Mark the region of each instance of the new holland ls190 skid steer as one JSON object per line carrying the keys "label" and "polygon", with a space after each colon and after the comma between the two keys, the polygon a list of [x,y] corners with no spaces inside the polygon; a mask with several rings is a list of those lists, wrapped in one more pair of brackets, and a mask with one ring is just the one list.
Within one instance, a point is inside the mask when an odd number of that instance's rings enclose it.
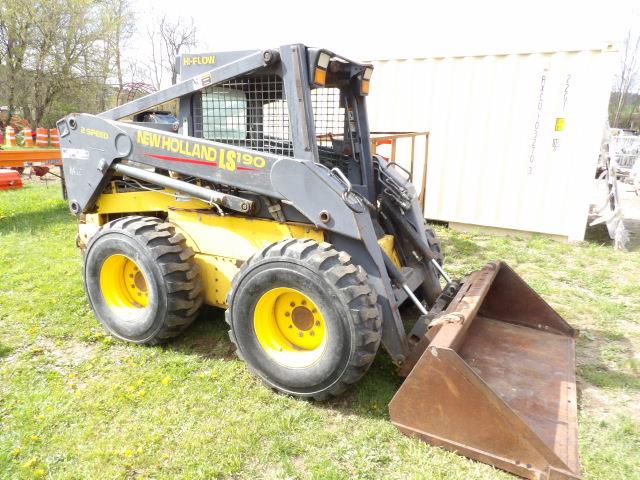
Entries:
{"label": "new holland ls190 skid steer", "polygon": [[[504,263],[495,262],[457,282],[446,276],[435,237],[426,228],[414,188],[400,167],[372,154],[365,103],[373,68],[323,49],[288,44],[274,50],[217,53],[180,56],[180,80],[177,84],[98,115],[72,114],[59,121],[67,194],[71,211],[79,217],[78,245],[84,252],[84,278],[89,301],[98,319],[112,335],[131,342],[154,344],[178,335],[194,319],[203,303],[225,308],[231,341],[251,371],[272,388],[291,395],[319,400],[338,394],[365,375],[381,343],[406,379],[390,404],[390,419],[401,431],[526,477],[544,479],[578,478],[574,330]],[[171,100],[179,100],[179,133],[118,120]],[[408,334],[403,316],[405,302],[421,314]]]}

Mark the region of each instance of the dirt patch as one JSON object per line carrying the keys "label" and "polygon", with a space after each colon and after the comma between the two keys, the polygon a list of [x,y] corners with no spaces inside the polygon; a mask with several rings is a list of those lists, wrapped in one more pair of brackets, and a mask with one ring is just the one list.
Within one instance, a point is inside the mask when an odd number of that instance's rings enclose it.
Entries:
{"label": "dirt patch", "polygon": [[15,350],[13,354],[4,359],[8,362],[13,362],[23,355],[28,355],[32,357],[47,356],[47,366],[51,369],[62,373],[66,373],[70,368],[74,368],[87,361],[91,360],[95,355],[97,350],[97,346],[91,343],[77,342],[66,342],[61,345],[57,344],[51,339],[44,337],[39,337],[35,342]]}
{"label": "dirt patch", "polygon": [[598,388],[584,381],[578,381],[578,388],[580,392],[582,413],[604,419],[615,417],[621,414],[631,417],[636,421],[640,423],[640,410],[636,407],[640,401],[640,393],[629,391],[609,391]]}
{"label": "dirt patch", "polygon": [[94,344],[80,343],[73,343],[73,344],[60,348],[55,348],[49,351],[56,359],[56,363],[64,365],[77,366],[92,359],[96,352],[96,347]]}

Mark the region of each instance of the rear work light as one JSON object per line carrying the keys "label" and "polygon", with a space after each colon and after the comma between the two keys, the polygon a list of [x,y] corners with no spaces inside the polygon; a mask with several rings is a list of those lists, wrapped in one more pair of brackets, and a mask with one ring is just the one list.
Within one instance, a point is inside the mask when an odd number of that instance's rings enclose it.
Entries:
{"label": "rear work light", "polygon": [[318,86],[324,86],[326,82],[327,71],[331,56],[326,52],[321,52],[318,56],[318,61],[314,70],[314,78],[313,83]]}
{"label": "rear work light", "polygon": [[362,75],[362,78],[360,84],[360,94],[363,95],[368,95],[369,91],[370,81],[373,71],[373,67],[366,67]]}

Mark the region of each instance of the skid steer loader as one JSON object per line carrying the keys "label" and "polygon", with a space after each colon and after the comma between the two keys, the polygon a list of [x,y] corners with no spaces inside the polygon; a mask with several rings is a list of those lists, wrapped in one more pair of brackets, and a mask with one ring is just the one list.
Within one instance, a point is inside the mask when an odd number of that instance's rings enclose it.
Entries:
{"label": "skid steer loader", "polygon": [[[89,302],[102,325],[119,339],[144,344],[163,342],[179,334],[193,321],[203,303],[225,308],[230,338],[249,369],[270,387],[290,395],[319,400],[339,394],[366,374],[381,343],[406,380],[390,403],[390,419],[402,432],[531,479],[578,479],[574,338],[577,333],[504,263],[492,263],[459,281],[451,280],[444,271],[437,241],[425,224],[415,190],[402,168],[371,153],[366,101],[373,69],[371,65],[355,62],[327,50],[296,44],[273,49],[179,56],[180,81],[173,86],[97,115],[71,114],[59,121],[68,204],[79,220],[78,245],[84,252],[84,279]],[[178,134],[119,120],[173,99],[179,101]]]}

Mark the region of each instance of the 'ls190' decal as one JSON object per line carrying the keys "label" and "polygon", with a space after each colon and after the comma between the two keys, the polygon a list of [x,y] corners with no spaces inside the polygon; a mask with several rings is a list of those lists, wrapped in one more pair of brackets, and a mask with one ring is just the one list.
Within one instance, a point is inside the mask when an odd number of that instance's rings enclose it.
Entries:
{"label": "'ls190' decal", "polygon": [[181,154],[188,158],[154,154],[144,154],[147,156],[164,160],[213,166],[229,171],[262,169],[266,167],[266,161],[264,157],[225,148],[209,146],[183,139],[168,136],[146,131],[137,131],[136,140],[139,145],[161,149],[176,154]]}

